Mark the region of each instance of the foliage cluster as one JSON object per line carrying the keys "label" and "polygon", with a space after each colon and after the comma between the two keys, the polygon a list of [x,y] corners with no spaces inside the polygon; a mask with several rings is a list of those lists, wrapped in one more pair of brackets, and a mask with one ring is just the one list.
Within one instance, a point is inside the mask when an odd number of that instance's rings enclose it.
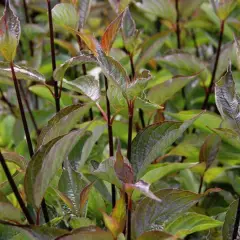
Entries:
{"label": "foliage cluster", "polygon": [[240,43],[238,39],[240,23],[240,0],[113,0],[106,1],[88,0],[28,0],[6,0],[2,7],[3,15],[0,21],[0,51],[2,59],[0,63],[0,160],[2,167],[0,171],[0,239],[21,240],[96,240],[166,240],[187,239],[234,240],[239,239],[238,232],[240,220],[240,136],[240,99],[238,95],[240,88]]}

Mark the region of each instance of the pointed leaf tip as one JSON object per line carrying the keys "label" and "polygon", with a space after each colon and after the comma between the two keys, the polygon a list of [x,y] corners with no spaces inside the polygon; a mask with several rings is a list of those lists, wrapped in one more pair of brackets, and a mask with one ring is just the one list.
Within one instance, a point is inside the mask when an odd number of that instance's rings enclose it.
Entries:
{"label": "pointed leaf tip", "polygon": [[1,19],[0,20],[0,51],[4,58],[9,62],[14,60],[16,54],[16,50],[19,43],[21,31],[20,24],[20,22],[18,18],[13,12],[10,5],[9,1],[6,1],[4,13]]}

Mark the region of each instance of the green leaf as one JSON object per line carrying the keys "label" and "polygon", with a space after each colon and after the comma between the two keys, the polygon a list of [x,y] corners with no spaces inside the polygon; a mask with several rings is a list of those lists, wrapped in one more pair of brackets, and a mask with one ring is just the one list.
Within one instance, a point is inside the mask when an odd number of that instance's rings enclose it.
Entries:
{"label": "green leaf", "polygon": [[193,167],[196,164],[194,163],[162,163],[158,164],[150,165],[147,172],[141,179],[146,182],[150,184],[151,184],[172,173],[177,172],[184,169]]}
{"label": "green leaf", "polygon": [[56,172],[63,162],[67,157],[75,145],[83,135],[86,132],[83,130],[76,130],[78,131],[73,131],[66,135],[64,135],[54,139],[41,147],[34,155],[28,166],[26,173],[25,180],[25,191],[27,196],[28,202],[33,204],[37,208],[39,207],[50,182],[53,178]]}
{"label": "green leaf", "polygon": [[149,13],[162,18],[171,22],[171,23],[175,23],[176,21],[176,12],[174,2],[170,0],[143,0],[141,4],[139,2],[137,6],[144,11],[144,12]]}
{"label": "green leaf", "polygon": [[[52,103],[53,104],[55,104],[55,99],[53,95],[48,88],[52,89],[53,91],[53,88],[48,86],[47,88],[45,85],[33,85],[28,88],[31,92],[35,94],[41,98],[45,99]],[[60,102],[60,106],[63,108],[67,106],[72,105],[73,102],[72,97],[76,97],[69,94],[70,93],[62,92],[61,95]],[[81,97],[80,101],[87,102],[88,98],[87,100],[86,97]],[[80,99],[80,96],[79,97]]]}
{"label": "green leaf", "polygon": [[118,199],[114,208],[111,216],[109,216],[104,212],[102,212],[104,221],[106,226],[111,232],[115,240],[119,234],[123,232],[125,225],[126,215],[125,196],[122,192],[120,199]]}
{"label": "green leaf", "polygon": [[2,201],[4,200],[3,197],[0,196],[0,218],[6,220],[18,222],[22,222],[23,218],[23,214],[22,213],[19,209],[14,207],[9,201]]}
{"label": "green leaf", "polygon": [[85,227],[74,230],[71,234],[67,234],[63,236],[58,238],[58,240],[80,240],[78,239],[85,240],[113,240],[113,238],[110,232],[106,232],[97,227],[91,226],[89,227]]}
{"label": "green leaf", "polygon": [[8,0],[5,3],[5,9],[3,15],[0,20],[0,51],[3,56],[6,60],[6,61],[10,62],[14,60],[16,53],[17,47],[19,43],[21,32],[20,22],[18,18],[13,12],[10,6],[10,1]]}
{"label": "green leaf", "polygon": [[107,55],[103,52],[101,52],[97,58],[100,66],[101,67],[104,74],[110,82],[110,83],[118,88],[120,89],[118,90],[124,90],[126,87],[128,82],[129,84],[130,82],[130,80],[128,75],[126,71],[120,63],[113,58],[109,56],[105,56]]}
{"label": "green leaf", "polygon": [[174,75],[178,75],[178,74],[186,76],[195,75],[199,73],[198,77],[203,81],[207,81],[210,77],[210,73],[208,69],[206,68],[205,63],[200,60],[193,55],[192,55],[188,53],[181,52],[177,52],[165,56],[161,58],[159,62],[161,63],[169,69]]}
{"label": "green leaf", "polygon": [[240,150],[240,139],[238,134],[234,131],[230,129],[222,128],[217,128],[215,129],[211,129],[214,133],[218,134],[222,139],[222,140],[235,148]]}
{"label": "green leaf", "polygon": [[92,134],[86,135],[82,138],[80,140],[73,149],[69,156],[69,160],[72,166],[75,171],[81,171],[81,170],[88,159],[92,151],[94,146],[104,132],[106,128],[106,123],[102,121],[94,121],[90,123],[92,125],[89,125],[89,123],[81,125],[80,128],[84,128],[88,127],[88,130],[92,132]]}
{"label": "green leaf", "polygon": [[120,0],[122,1],[116,0],[108,0],[113,9],[117,14],[123,11],[132,1],[133,0]]}
{"label": "green leaf", "polygon": [[71,227],[71,228],[75,229],[79,228],[92,226],[96,225],[94,221],[90,220],[89,218],[77,217],[72,217],[69,223],[69,224]]}
{"label": "green leaf", "polygon": [[152,77],[150,73],[151,72],[147,70],[143,70],[143,71],[140,75],[136,76],[136,79],[130,83],[127,87],[126,91],[126,95],[128,99],[136,99],[136,97],[142,97],[140,96],[144,95],[144,91],[147,87],[149,81]]}
{"label": "green leaf", "polygon": [[[9,181],[6,181],[0,184],[0,191],[6,196],[12,193],[13,192],[11,187],[9,183]],[[19,184],[23,184],[24,182],[24,175],[26,175],[22,172],[18,173],[13,176],[13,179],[16,185],[18,186]]]}
{"label": "green leaf", "polygon": [[74,128],[80,119],[82,117],[87,113],[92,105],[93,104],[87,104],[83,106],[79,104],[80,105],[72,105],[63,109],[59,112],[50,120],[48,122],[47,126],[46,126],[42,129],[41,133],[38,138],[37,150],[38,149],[42,146],[46,144],[52,140],[67,133],[73,128]]}
{"label": "green leaf", "polygon": [[222,232],[223,240],[232,240],[234,228],[234,226],[236,219],[236,214],[238,210],[238,200],[235,200],[230,206],[227,212],[224,223],[222,230]]}
{"label": "green leaf", "polygon": [[89,15],[91,6],[92,0],[80,0],[79,18],[79,28],[82,29],[83,29],[86,23],[88,16]]}
{"label": "green leaf", "polygon": [[158,33],[154,35],[149,38],[144,42],[143,42],[141,47],[141,51],[137,59],[136,64],[136,69],[140,70],[139,69],[149,62],[150,59],[154,58],[154,57],[161,48],[169,35],[169,31],[165,31],[165,32]]}
{"label": "green leaf", "polygon": [[108,55],[109,55],[111,49],[117,35],[119,31],[121,26],[124,13],[123,11],[117,18],[112,21],[105,31],[102,38],[101,43],[102,48],[104,52]]}
{"label": "green leaf", "polygon": [[164,228],[164,230],[170,233],[179,237],[179,238],[183,238],[188,235],[197,232],[212,229],[210,228],[221,227],[223,223],[212,218],[204,215],[198,214],[193,212],[189,212],[182,215],[173,221],[167,224]]}
{"label": "green leaf", "polygon": [[80,194],[81,192],[87,184],[87,183],[82,177],[80,173],[76,172],[72,169],[70,164],[69,161],[65,161],[64,165],[64,169],[62,173],[61,177],[59,181],[58,188],[62,193],[70,199],[74,207],[76,216],[77,215],[80,215]]}
{"label": "green leaf", "polygon": [[[33,226],[19,225],[9,224],[6,222],[1,222],[0,227],[1,234],[0,238],[1,240],[5,239],[18,240],[54,240],[58,237],[64,234],[68,233],[68,231],[61,229],[54,228],[50,227],[40,226]],[[12,235],[11,237],[12,233],[14,233],[13,236]],[[5,238],[8,237],[9,235],[9,238]],[[8,233],[7,234],[7,235],[4,234]]]}
{"label": "green leaf", "polygon": [[81,54],[81,55],[71,58],[66,61],[58,67],[56,69],[54,72],[54,79],[57,81],[62,81],[66,72],[68,68],[83,64],[88,63],[97,63],[97,62],[93,55],[85,54]]}
{"label": "green leaf", "polygon": [[197,76],[195,75],[193,76],[177,76],[160,84],[155,86],[149,90],[148,95],[148,99],[151,101],[160,105],[164,103],[172,97],[180,90],[189,83]]}
{"label": "green leaf", "polygon": [[11,162],[17,165],[23,170],[25,170],[27,166],[28,163],[27,162],[25,158],[14,152],[9,152],[5,151],[3,152],[2,153],[2,154],[4,158],[6,161]]}
{"label": "green leaf", "polygon": [[98,168],[94,171],[91,173],[94,175],[98,177],[98,178],[113,184],[117,186],[119,188],[121,188],[122,185],[119,179],[118,178],[114,168],[115,162],[115,158],[113,157],[106,160],[99,164]]}
{"label": "green leaf", "polygon": [[240,109],[239,105],[240,101],[239,97],[236,92],[235,85],[232,74],[231,67],[230,65],[229,68],[225,76],[224,76],[216,83],[215,88],[216,105],[222,117],[227,123],[232,128],[239,134],[240,134]]}
{"label": "green leaf", "polygon": [[191,119],[183,123],[175,122],[165,122],[158,124],[152,125],[146,128],[137,134],[137,136],[133,139],[132,146],[132,155],[131,162],[135,173],[138,180],[143,176],[146,169],[156,158],[164,154],[168,147],[178,139],[184,133],[186,129],[192,125],[202,114],[201,112],[199,115],[196,115]]}
{"label": "green leaf", "polygon": [[78,26],[79,17],[77,12],[76,9],[73,4],[67,3],[61,3],[56,5],[55,5],[53,9],[52,10],[52,14],[53,22],[58,25],[65,28],[69,27],[74,29],[77,30]]}
{"label": "green leaf", "polygon": [[[194,123],[194,127],[198,128],[203,131],[211,133],[212,132],[210,129],[219,127],[222,121],[220,116],[212,112],[208,111],[207,111],[199,117]],[[197,114],[201,113],[201,110],[189,110],[187,111],[182,111],[178,113],[174,113],[166,112],[166,114],[180,121],[185,121],[190,119],[196,115]]]}
{"label": "green leaf", "polygon": [[165,189],[154,193],[155,195],[163,201],[160,203],[156,201],[149,198],[144,198],[137,206],[132,219],[132,225],[133,235],[136,239],[138,237],[146,231],[155,230],[162,228],[163,224],[177,217],[181,214],[185,212],[194,205],[201,199],[202,195],[191,192],[173,189]]}
{"label": "green leaf", "polygon": [[37,38],[43,38],[44,36],[47,32],[46,28],[44,28],[40,26],[37,24],[24,24],[23,29],[23,33],[25,37],[29,40],[33,40]]}
{"label": "green leaf", "polygon": [[85,75],[87,76],[82,76],[72,81],[70,81],[64,80],[64,87],[77,92],[81,93],[85,95],[93,101],[97,101],[101,97],[101,93],[99,83],[99,81],[94,78],[96,77],[89,75]]}
{"label": "green leaf", "polygon": [[136,239],[138,240],[172,240],[176,239],[175,237],[168,233],[160,231],[150,231],[143,233],[141,236]]}
{"label": "green leaf", "polygon": [[[26,80],[37,82],[45,83],[45,77],[41,74],[35,70],[30,68],[21,67],[17,65],[14,65],[14,69],[16,74],[17,79]],[[11,69],[8,63],[4,62],[0,62],[0,75],[6,77],[12,77]]]}
{"label": "green leaf", "polygon": [[179,9],[181,16],[182,17],[186,18],[192,16],[196,10],[197,9],[198,9],[201,4],[202,4],[204,0],[193,0],[195,1],[189,0],[182,0],[179,5]]}
{"label": "green leaf", "polygon": [[217,156],[219,149],[221,141],[221,138],[216,134],[212,134],[208,136],[201,148],[199,156],[199,162],[203,162],[206,163],[206,170],[210,167]]}
{"label": "green leaf", "polygon": [[226,20],[231,13],[234,9],[236,7],[237,3],[235,0],[222,0],[220,1],[216,0],[211,0],[213,7],[216,13],[221,20]]}

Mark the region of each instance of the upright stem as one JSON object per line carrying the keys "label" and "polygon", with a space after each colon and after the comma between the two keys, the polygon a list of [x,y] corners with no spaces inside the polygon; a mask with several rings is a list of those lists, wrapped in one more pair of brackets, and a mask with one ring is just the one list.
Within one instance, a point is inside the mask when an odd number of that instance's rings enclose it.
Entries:
{"label": "upright stem", "polygon": [[134,79],[135,75],[135,69],[134,65],[133,56],[132,54],[129,54],[130,61],[132,74],[132,79]]}
{"label": "upright stem", "polygon": [[200,179],[200,183],[199,187],[198,194],[201,194],[203,184],[204,174],[203,174]]}
{"label": "upright stem", "polygon": [[200,57],[200,54],[198,45],[196,35],[194,30],[192,28],[191,33],[193,41],[195,47],[196,57]]}
{"label": "upright stem", "polygon": [[39,129],[38,128],[34,117],[28,101],[25,94],[23,87],[21,82],[19,82],[20,91],[21,91],[23,98],[24,101],[30,116],[32,122],[34,127],[37,134],[39,133]]}
{"label": "upright stem", "polygon": [[144,111],[141,109],[139,109],[139,115],[141,122],[142,128],[145,128],[146,124],[145,126],[144,114]]}
{"label": "upright stem", "polygon": [[203,101],[202,109],[205,109],[207,106],[210,94],[211,94],[212,88],[214,84],[215,79],[218,65],[219,59],[220,56],[222,43],[224,30],[225,22],[224,20],[221,20],[220,34],[218,43],[218,47],[216,57],[214,66],[212,74],[211,82],[207,90],[204,102]]}
{"label": "upright stem", "polygon": [[18,80],[17,80],[14,68],[13,62],[10,62],[10,66],[12,74],[12,78],[14,83],[16,93],[18,102],[21,115],[23,125],[26,138],[27,143],[30,156],[32,157],[34,153],[31,140],[30,135],[26,118],[22,102],[20,93],[19,88]]}
{"label": "upright stem", "polygon": [[[26,138],[29,152],[31,158],[34,154],[33,148],[32,144],[29,131],[25,114],[23,106],[19,89],[18,80],[17,80],[14,68],[13,62],[10,62],[10,66],[12,74],[12,78],[14,83],[16,93],[18,102],[21,115],[23,125]],[[46,206],[45,200],[43,198],[42,204],[41,204],[44,216],[46,222],[49,222],[49,218]]]}
{"label": "upright stem", "polygon": [[180,23],[179,25],[180,21],[180,17],[179,6],[179,0],[175,0],[175,5],[177,17],[176,15],[176,27],[177,41],[177,45],[178,49],[181,49],[181,38],[180,34],[181,36]]}
{"label": "upright stem", "polygon": [[128,104],[128,118],[129,116],[128,123],[128,138],[127,153],[127,157],[130,162],[131,162],[131,150],[132,138],[133,122],[133,116],[134,106],[134,102],[130,100]]}
{"label": "upright stem", "polygon": [[[108,86],[108,82],[106,77],[105,76],[105,81],[106,97],[107,115],[108,132],[109,144],[109,153],[110,157],[114,156],[114,152],[113,137],[112,125],[111,121],[111,117],[110,102],[107,95]],[[111,185],[112,195],[112,208],[114,208],[116,201],[116,192],[115,185],[113,184]]]}
{"label": "upright stem", "polygon": [[[48,11],[49,23],[50,39],[51,51],[52,63],[52,67],[53,73],[56,68],[55,48],[54,41],[53,21],[52,18],[51,5],[50,0],[47,0]],[[58,90],[58,86],[57,81],[56,81],[52,78],[54,86],[55,102],[56,108],[56,112],[59,112],[60,110],[60,99]]]}
{"label": "upright stem", "polygon": [[8,167],[4,158],[0,150],[0,161],[4,171],[12,189],[15,196],[29,224],[35,224],[22,198],[14,181]]}
{"label": "upright stem", "polygon": [[[128,140],[127,153],[127,157],[130,163],[131,163],[131,157],[132,139],[133,121],[134,105],[134,101],[130,100],[128,103],[128,118],[129,116],[128,123]],[[128,199],[127,216],[127,240],[131,240],[131,218],[132,204],[132,200],[130,199]]]}
{"label": "upright stem", "polygon": [[232,238],[232,240],[236,240],[238,236],[238,232],[240,220],[240,197],[238,200],[238,207],[237,211],[236,218],[235,222],[234,227]]}

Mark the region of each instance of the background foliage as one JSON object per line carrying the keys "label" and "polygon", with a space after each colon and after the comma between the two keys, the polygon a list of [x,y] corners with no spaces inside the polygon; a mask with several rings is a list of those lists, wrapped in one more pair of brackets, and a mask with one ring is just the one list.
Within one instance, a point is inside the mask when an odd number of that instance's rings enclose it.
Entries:
{"label": "background foliage", "polygon": [[[81,0],[44,1],[40,0],[13,0],[0,4],[3,17],[0,21],[0,50],[1,54],[0,71],[0,143],[2,167],[0,171],[0,239],[48,239],[99,239],[138,240],[173,239],[237,240],[240,216],[239,196],[240,192],[240,110],[238,93],[240,89],[240,44],[238,40],[240,23],[240,0],[144,0],[140,1],[122,0],[96,1]],[[14,189],[9,179],[13,179],[18,190]],[[25,124],[21,101],[25,110],[26,120]],[[6,177],[6,168],[11,171]],[[18,87],[21,99],[16,93]],[[18,192],[23,205],[19,201]]]}

